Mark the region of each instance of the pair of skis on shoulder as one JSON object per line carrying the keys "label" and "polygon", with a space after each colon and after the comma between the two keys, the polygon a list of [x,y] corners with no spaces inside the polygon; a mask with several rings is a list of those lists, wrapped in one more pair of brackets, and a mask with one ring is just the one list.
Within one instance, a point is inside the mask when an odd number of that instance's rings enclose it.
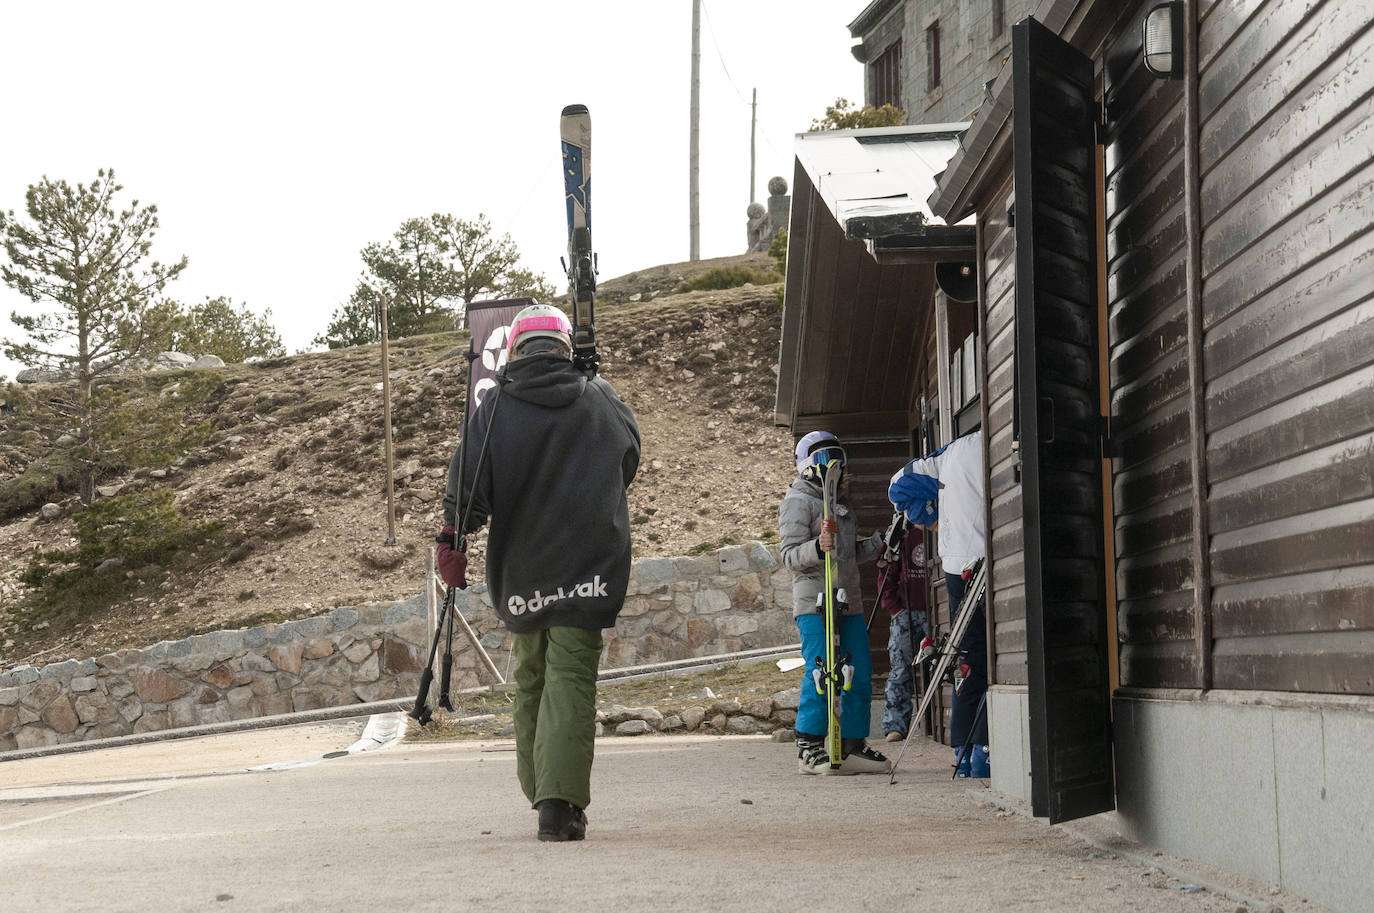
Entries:
{"label": "pair of skis on shoulder", "polygon": [[568,234],[567,258],[562,261],[568,279],[573,331],[573,363],[590,375],[596,373],[599,364],[594,325],[594,299],[596,287],[597,261],[591,242],[591,122],[587,106],[576,104],[564,107],[560,119],[560,135]]}

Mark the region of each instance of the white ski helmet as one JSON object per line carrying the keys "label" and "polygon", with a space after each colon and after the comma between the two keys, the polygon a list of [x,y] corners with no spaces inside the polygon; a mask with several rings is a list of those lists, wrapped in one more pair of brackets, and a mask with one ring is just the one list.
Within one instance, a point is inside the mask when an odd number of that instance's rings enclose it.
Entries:
{"label": "white ski helmet", "polygon": [[845,454],[837,437],[828,431],[813,431],[804,436],[798,443],[795,449],[796,466],[799,473],[805,473],[807,470],[837,462],[842,466],[845,461]]}
{"label": "white ski helmet", "polygon": [[520,346],[532,339],[545,338],[557,340],[571,353],[571,322],[561,309],[550,305],[536,304],[525,307],[519,311],[510,326],[508,346],[508,360],[515,360],[523,356],[519,351]]}

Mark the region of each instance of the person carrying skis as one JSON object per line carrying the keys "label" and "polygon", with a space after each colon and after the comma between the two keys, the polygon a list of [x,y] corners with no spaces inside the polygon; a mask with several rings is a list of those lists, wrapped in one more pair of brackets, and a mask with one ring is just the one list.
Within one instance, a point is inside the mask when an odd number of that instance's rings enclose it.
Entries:
{"label": "person carrying skis", "polygon": [[[518,782],[539,815],[538,839],[549,841],[584,839],[594,750],[596,685],[604,628],[614,627],[627,590],[631,561],[631,541],[626,489],[637,471],[641,447],[636,418],[605,379],[579,371],[571,362],[571,324],[561,309],[537,304],[520,310],[510,328],[508,362],[499,376],[499,389],[482,400],[464,431],[469,457],[452,456],[443,507],[446,526],[438,541],[436,558],[442,578],[451,586],[463,586],[467,555],[452,547],[459,503],[468,518],[461,533],[467,535],[490,521],[485,575],[495,611],[512,634],[516,684],[514,715]],[[485,447],[490,450],[484,462],[473,458]]]}
{"label": "person carrying skis", "polygon": [[[983,447],[980,431],[958,438],[925,457],[914,459],[890,478],[889,501],[913,523],[929,526],[938,522],[938,554],[943,567],[952,620],[965,610],[975,611],[960,645],[962,679],[957,682],[950,720],[951,745],[955,747],[960,776],[986,777],[990,775],[986,714],[978,713],[987,689],[986,625],[983,602],[969,608],[962,605],[967,579],[985,554],[985,521]],[[972,758],[960,757],[960,749],[968,740],[970,729],[974,728]]]}
{"label": "person carrying skis", "polygon": [[925,562],[925,537],[921,531],[907,523],[899,514],[893,522],[897,528],[886,537],[891,555],[880,577],[879,606],[890,615],[888,646],[890,668],[885,689],[885,707],[881,723],[886,741],[900,741],[905,738],[911,723],[914,678],[912,666],[918,655],[918,643],[921,650],[933,652],[933,643],[929,637],[926,622],[927,580]]}
{"label": "person carrying skis", "polygon": [[826,654],[825,622],[817,606],[824,587],[824,555],[830,552],[836,565],[836,588],[844,590],[847,603],[840,620],[841,652],[848,653],[854,670],[850,689],[841,693],[842,763],[836,774],[888,772],[888,758],[866,745],[870,724],[872,666],[864,621],[858,563],[874,560],[882,546],[881,531],[858,540],[856,517],[848,502],[845,477],[841,474],[834,533],[822,530],[823,508],[821,478],[823,472],[845,472],[845,454],[836,436],[823,430],[806,434],[794,449],[798,476],[788,488],[778,511],[782,563],[792,571],[794,611],[806,662],[795,729],[799,772],[810,774],[832,773],[825,741],[829,709],[813,683],[812,672],[817,657]]}

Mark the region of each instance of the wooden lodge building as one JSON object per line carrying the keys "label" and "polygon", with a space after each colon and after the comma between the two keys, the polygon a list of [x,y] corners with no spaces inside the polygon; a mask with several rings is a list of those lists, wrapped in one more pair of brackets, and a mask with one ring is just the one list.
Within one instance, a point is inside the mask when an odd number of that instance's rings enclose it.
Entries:
{"label": "wooden lodge building", "polygon": [[[845,439],[862,529],[881,528],[887,521],[886,480],[906,460],[972,431],[983,435],[990,577],[989,656],[992,787],[1054,822],[1102,813],[1137,841],[1278,885],[1338,911],[1374,911],[1374,465],[1374,3],[1279,0],[873,0],[850,25],[871,103],[896,103],[915,126],[801,135],[797,142],[776,420],[797,435],[825,427]],[[886,655],[886,634],[875,631],[873,650]],[[949,616],[936,582],[939,622]]]}

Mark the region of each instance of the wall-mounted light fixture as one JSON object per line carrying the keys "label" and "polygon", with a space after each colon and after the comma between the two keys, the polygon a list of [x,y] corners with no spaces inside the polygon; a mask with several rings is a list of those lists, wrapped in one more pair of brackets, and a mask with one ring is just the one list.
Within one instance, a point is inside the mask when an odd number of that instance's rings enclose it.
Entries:
{"label": "wall-mounted light fixture", "polygon": [[1156,77],[1173,79],[1182,78],[1184,70],[1184,37],[1183,0],[1170,0],[1152,7],[1144,18],[1143,29],[1143,60],[1145,68]]}

